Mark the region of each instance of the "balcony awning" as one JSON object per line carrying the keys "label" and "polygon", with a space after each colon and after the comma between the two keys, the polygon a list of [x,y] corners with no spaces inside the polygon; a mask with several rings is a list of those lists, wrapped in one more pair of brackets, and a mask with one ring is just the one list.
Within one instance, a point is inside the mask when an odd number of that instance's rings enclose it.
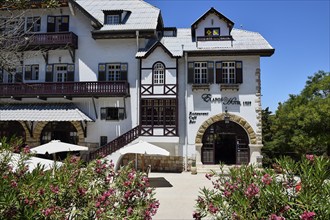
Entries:
{"label": "balcony awning", "polygon": [[72,103],[44,103],[46,104],[40,103],[34,103],[32,104],[0,104],[0,121],[90,121],[94,121],[80,110],[77,106]]}

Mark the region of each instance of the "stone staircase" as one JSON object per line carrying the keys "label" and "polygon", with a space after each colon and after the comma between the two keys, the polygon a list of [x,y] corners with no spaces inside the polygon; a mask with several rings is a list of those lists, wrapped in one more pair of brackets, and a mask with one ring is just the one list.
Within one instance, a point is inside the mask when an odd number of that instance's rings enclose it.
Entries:
{"label": "stone staircase", "polygon": [[[217,172],[215,173],[219,173],[221,172],[220,167],[220,165],[211,165],[197,164],[197,172],[200,173],[209,173],[212,171],[210,170]],[[223,169],[223,170],[225,174],[229,173],[229,169],[238,165],[225,165]]]}

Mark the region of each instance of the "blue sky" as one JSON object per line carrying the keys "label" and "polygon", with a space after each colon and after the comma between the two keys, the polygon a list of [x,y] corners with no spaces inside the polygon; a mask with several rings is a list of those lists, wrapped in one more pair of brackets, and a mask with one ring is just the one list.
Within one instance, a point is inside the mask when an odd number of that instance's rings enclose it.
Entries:
{"label": "blue sky", "polygon": [[315,0],[311,1],[303,0],[280,0],[276,1],[260,0],[256,1],[212,0],[145,0],[160,9],[164,20],[165,26],[188,27],[203,14],[212,7],[216,9],[235,23],[234,27],[257,32],[263,35],[266,39],[275,49],[275,54],[271,57],[264,57],[261,59],[262,89],[262,108],[269,107],[274,112],[277,108],[279,102],[283,102],[287,100],[290,94],[299,94],[304,87],[308,76],[312,75],[319,70],[330,71],[330,37],[329,33],[330,27],[330,0]]}

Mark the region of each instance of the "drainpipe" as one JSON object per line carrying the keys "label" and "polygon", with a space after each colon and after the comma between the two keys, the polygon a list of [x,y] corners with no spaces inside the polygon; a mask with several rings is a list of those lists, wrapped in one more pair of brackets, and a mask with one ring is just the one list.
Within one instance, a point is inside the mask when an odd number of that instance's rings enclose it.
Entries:
{"label": "drainpipe", "polygon": [[[136,102],[137,107],[136,114],[136,126],[139,125],[139,119],[140,103],[139,97],[140,91],[140,86],[139,82],[140,76],[140,59],[137,59],[137,70],[136,75],[137,73],[136,82],[136,98],[137,104]],[[137,29],[136,34],[136,50],[138,53],[139,49],[139,32]]]}
{"label": "drainpipe", "polygon": [[184,65],[185,83],[185,113],[184,117],[185,129],[185,171],[189,170],[188,169],[188,124],[187,117],[189,113],[188,112],[188,90],[187,85],[188,80],[187,65],[188,65],[187,60],[187,52],[184,52],[184,45],[182,45],[182,50],[184,54]]}

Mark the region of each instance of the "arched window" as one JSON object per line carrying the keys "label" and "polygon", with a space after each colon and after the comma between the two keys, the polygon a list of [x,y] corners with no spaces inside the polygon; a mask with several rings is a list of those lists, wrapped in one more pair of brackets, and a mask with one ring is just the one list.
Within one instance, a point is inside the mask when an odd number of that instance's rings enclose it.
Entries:
{"label": "arched window", "polygon": [[153,83],[156,84],[164,84],[165,70],[165,68],[163,64],[159,62],[158,62],[154,64],[153,69]]}

